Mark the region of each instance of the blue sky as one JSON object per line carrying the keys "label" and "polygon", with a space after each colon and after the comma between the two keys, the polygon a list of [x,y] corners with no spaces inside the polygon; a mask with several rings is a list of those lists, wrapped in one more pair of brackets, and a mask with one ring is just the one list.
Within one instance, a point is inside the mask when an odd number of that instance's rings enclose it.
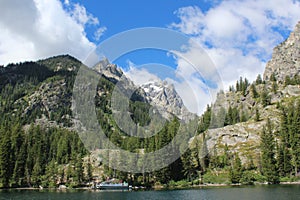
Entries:
{"label": "blue sky", "polygon": [[[174,13],[179,8],[188,6],[192,6],[196,5],[201,7],[201,9],[206,10],[211,6],[212,1],[190,0],[151,0],[153,1],[129,0],[124,1],[116,0],[105,1],[85,0],[70,0],[70,2],[79,3],[85,6],[87,10],[100,20],[100,25],[107,27],[107,31],[103,35],[103,40],[113,35],[126,30],[148,26],[153,27],[167,27],[171,23],[179,20]],[[92,32],[88,31],[88,36],[91,40],[93,37],[93,33],[94,29],[91,29]]]}
{"label": "blue sky", "polygon": [[[77,3],[82,4],[93,16],[98,18],[101,26],[105,27],[106,31],[102,35],[100,40],[95,40],[94,34],[98,27],[89,25],[86,28],[87,37],[96,44],[98,44],[114,35],[127,30],[144,27],[161,27],[165,28],[169,27],[172,22],[179,22],[179,20],[176,16],[176,12],[179,8],[189,6],[199,6],[203,11],[207,11],[211,6],[213,1],[185,0],[160,0],[146,1],[134,0],[122,1],[118,0],[104,1],[82,0],[70,0],[67,2],[76,4]],[[141,65],[145,63],[161,63],[176,68],[176,62],[172,56],[167,56],[168,52],[152,49],[145,50],[141,50],[133,52],[123,56],[113,62],[124,68],[128,68],[128,62],[129,60],[133,62],[137,65]],[[60,0],[64,3],[65,3],[65,0]],[[66,4],[65,8],[69,7]]]}
{"label": "blue sky", "polygon": [[[162,74],[157,74],[161,70],[144,70],[139,67],[148,63],[156,63],[167,66],[168,70],[173,69],[171,80],[189,108],[199,107],[196,112],[200,112],[205,108],[206,104],[212,102],[218,89],[226,89],[242,76],[247,78],[251,81],[255,79],[258,74],[262,74],[267,61],[271,58],[273,48],[286,39],[300,19],[300,0],[211,0],[154,0],[150,1],[132,0],[121,1],[113,0],[108,1],[88,0],[0,0],[1,11],[0,16],[0,65],[7,65],[8,63],[42,59],[52,56],[63,54],[69,54],[84,62],[93,52],[98,45],[117,34],[134,28],[153,27],[167,28],[177,31],[190,39],[190,43],[186,44],[184,52],[177,49],[169,52],[158,50],[144,50],[134,51],[120,57],[114,62],[122,67],[133,81],[138,82],[149,79],[162,78]],[[174,76],[174,74],[184,78],[185,82],[178,82]],[[201,68],[201,73],[191,66],[191,63]],[[189,97],[191,93],[195,94],[196,100]],[[168,55],[175,52],[176,57]],[[185,89],[188,84],[190,90]]]}

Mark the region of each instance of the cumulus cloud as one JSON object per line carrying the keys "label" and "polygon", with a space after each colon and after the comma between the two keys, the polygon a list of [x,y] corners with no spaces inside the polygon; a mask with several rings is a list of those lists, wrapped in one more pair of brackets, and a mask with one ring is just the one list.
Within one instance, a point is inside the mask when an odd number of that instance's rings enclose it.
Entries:
{"label": "cumulus cloud", "polygon": [[79,24],[84,25],[86,24],[97,25],[99,24],[99,20],[91,14],[87,13],[86,8],[82,6],[79,4],[74,4],[74,7],[71,13],[72,18],[76,20]]}
{"label": "cumulus cloud", "polygon": [[87,12],[85,8],[78,4],[73,4],[68,1],[65,1],[65,5],[70,6],[66,9],[64,9],[62,3],[58,0],[24,0],[20,1],[16,0],[10,0],[8,1],[1,1],[0,24],[1,33],[0,36],[0,64],[7,64],[13,62],[38,59],[60,54],[69,54],[76,57],[81,60],[84,60],[87,55],[95,48],[95,44],[89,41],[86,35],[85,28],[87,24],[99,26],[99,20],[95,17]]}
{"label": "cumulus cloud", "polygon": [[[214,6],[205,12],[198,7],[184,7],[179,9],[176,13],[181,22],[171,24],[171,27],[179,30],[184,33],[189,35],[201,45],[210,56],[215,64],[221,76],[226,87],[241,76],[245,76],[251,80],[255,78],[258,73],[262,73],[264,68],[265,63],[270,57],[274,47],[285,39],[283,33],[292,30],[297,22],[300,18],[300,5],[299,1],[287,0],[270,0],[262,1],[245,0],[243,1],[224,1]],[[196,53],[195,49],[191,48],[190,54]],[[180,59],[178,62],[180,68]]]}
{"label": "cumulus cloud", "polygon": [[134,63],[129,60],[127,62],[128,66],[128,70],[125,71],[125,75],[131,79],[135,84],[139,86],[145,84],[149,82],[157,81],[161,81],[161,80],[158,76],[154,74],[149,72],[145,67],[136,66]]}

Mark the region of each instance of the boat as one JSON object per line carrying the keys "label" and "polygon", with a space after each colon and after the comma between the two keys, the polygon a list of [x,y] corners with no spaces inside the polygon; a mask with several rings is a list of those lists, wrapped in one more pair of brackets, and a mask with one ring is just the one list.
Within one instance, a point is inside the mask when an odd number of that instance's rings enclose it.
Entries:
{"label": "boat", "polygon": [[110,180],[109,180],[99,183],[96,184],[96,189],[101,189],[105,190],[103,189],[114,190],[128,190],[130,187],[128,183],[124,182],[119,182],[114,179]]}

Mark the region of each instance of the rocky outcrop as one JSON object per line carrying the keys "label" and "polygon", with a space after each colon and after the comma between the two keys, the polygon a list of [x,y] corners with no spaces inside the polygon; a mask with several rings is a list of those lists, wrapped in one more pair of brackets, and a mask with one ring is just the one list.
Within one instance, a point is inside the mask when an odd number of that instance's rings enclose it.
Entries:
{"label": "rocky outcrop", "polygon": [[272,58],[267,64],[264,74],[264,80],[268,81],[273,73],[276,77],[278,82],[280,83],[284,83],[285,77],[288,76],[292,77],[296,75],[300,74],[300,21],[296,26],[295,30],[291,33],[288,39],[276,47],[274,48]]}
{"label": "rocky outcrop", "polygon": [[120,68],[116,67],[118,66],[114,64],[111,64],[106,58],[102,60],[93,67],[94,70],[107,78],[114,81],[115,82],[120,81],[121,77],[124,76],[125,76]]}
{"label": "rocky outcrop", "polygon": [[[23,107],[23,114],[24,116],[28,115],[33,112],[39,112],[42,118],[36,119],[37,124],[44,125],[42,124],[47,124],[51,126],[58,126],[54,119],[54,114],[60,113],[63,107],[68,109],[71,105],[71,95],[67,93],[66,83],[67,82],[63,79],[55,81],[50,81],[42,83],[40,87],[28,97],[19,99],[15,103],[16,107]],[[72,118],[71,113],[71,109],[70,111],[60,115],[61,120],[70,122],[71,118]],[[65,126],[67,124],[60,124],[61,126]]]}

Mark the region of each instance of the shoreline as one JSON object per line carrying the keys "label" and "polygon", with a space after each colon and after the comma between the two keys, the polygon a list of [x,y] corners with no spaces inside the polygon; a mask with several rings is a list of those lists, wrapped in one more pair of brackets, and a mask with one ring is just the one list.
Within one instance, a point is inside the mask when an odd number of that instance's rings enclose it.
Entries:
{"label": "shoreline", "polygon": [[[154,186],[150,188],[144,188],[132,189],[132,191],[139,190],[144,190],[142,189],[149,190],[164,190],[189,189],[193,189],[209,187],[214,187],[216,188],[221,187],[225,187],[244,186],[253,186],[266,185],[270,185],[266,183],[254,183],[253,185],[241,184],[211,184],[210,183],[206,184],[195,185],[184,187],[178,186],[174,187],[156,186]],[[50,190],[62,191],[73,190],[81,190],[102,191],[102,190],[90,188],[90,187],[67,188],[59,189],[61,188],[46,188],[40,189],[42,188],[26,187],[21,187],[19,188],[1,188],[0,191],[7,190],[37,190],[41,191]],[[278,184],[273,184],[276,185],[300,185],[300,181],[295,181],[297,182],[282,182]]]}

